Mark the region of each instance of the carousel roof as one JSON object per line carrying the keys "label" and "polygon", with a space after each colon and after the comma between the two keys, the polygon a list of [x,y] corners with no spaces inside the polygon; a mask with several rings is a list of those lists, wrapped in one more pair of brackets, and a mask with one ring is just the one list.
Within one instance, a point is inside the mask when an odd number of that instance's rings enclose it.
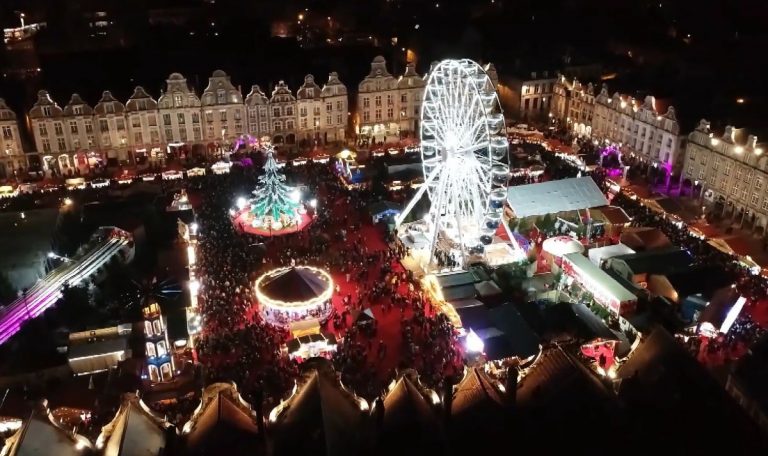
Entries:
{"label": "carousel roof", "polygon": [[298,266],[284,269],[284,270],[271,273],[260,282],[259,287],[259,291],[271,299],[287,302],[294,302],[307,301],[319,298],[331,285],[318,271],[313,268]]}

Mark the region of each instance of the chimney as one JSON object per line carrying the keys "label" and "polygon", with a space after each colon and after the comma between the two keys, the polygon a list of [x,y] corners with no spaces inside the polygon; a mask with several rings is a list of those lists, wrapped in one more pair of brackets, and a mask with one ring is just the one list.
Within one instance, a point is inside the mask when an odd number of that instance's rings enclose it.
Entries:
{"label": "chimney", "polygon": [[519,378],[519,374],[518,370],[514,367],[508,367],[507,372],[507,377],[505,387],[507,398],[507,403],[509,408],[514,408],[516,404],[516,400],[517,390]]}
{"label": "chimney", "polygon": [[757,137],[754,135],[749,135],[747,140],[746,147],[749,149],[755,149],[757,145]]}
{"label": "chimney", "polygon": [[727,142],[732,143],[734,142],[734,127],[729,125],[725,127],[725,130],[722,139]]}

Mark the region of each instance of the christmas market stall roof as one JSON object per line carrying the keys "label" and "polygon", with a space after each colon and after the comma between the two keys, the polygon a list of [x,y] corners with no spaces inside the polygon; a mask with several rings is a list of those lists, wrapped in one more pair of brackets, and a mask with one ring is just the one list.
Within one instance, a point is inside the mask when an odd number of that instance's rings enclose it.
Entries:
{"label": "christmas market stall roof", "polygon": [[168,421],[153,412],[134,394],[126,394],[123,399],[123,403],[112,421],[104,427],[97,441],[97,446],[104,448],[104,456],[129,456],[149,454],[159,454],[164,449],[168,448],[167,435],[167,430],[172,427]]}
{"label": "christmas market stall roof", "polygon": [[318,455],[339,456],[363,454],[368,436],[366,419],[369,408],[367,402],[348,391],[339,383],[332,368],[321,369],[313,369],[304,375],[303,382],[288,400],[276,408],[277,412],[270,413],[269,422],[273,446],[273,455]]}
{"label": "christmas market stall roof", "polygon": [[508,187],[507,194],[508,202],[516,217],[520,218],[539,215],[552,214],[568,211],[580,210],[608,205],[608,201],[591,177],[580,177],[516,186]]}
{"label": "christmas market stall roof", "polygon": [[510,427],[511,408],[508,402],[506,393],[502,392],[502,386],[488,375],[483,368],[465,368],[465,374],[461,381],[452,388],[452,400],[450,401],[451,427],[460,432],[451,432],[449,437],[454,448],[453,454],[489,454],[498,447],[498,440],[508,435]]}
{"label": "christmas market stall roof", "polygon": [[378,216],[382,214],[398,214],[402,211],[402,207],[398,204],[391,201],[378,201],[370,204],[367,208],[369,215],[374,216]]}
{"label": "christmas market stall roof", "polygon": [[672,246],[672,243],[666,235],[657,228],[643,227],[632,227],[624,229],[622,233],[619,241],[636,251],[642,251],[662,249]]}
{"label": "christmas market stall roof", "polygon": [[311,269],[302,267],[292,267],[286,269],[280,273],[267,278],[261,282],[260,287],[261,292],[272,300],[288,302],[299,302],[306,301],[318,298],[327,290],[330,285],[319,275]]}
{"label": "christmas market stall roof", "polygon": [[327,344],[332,345],[336,345],[337,341],[334,335],[330,333],[314,333],[290,339],[286,344],[289,353],[295,353],[300,349],[302,345],[317,342],[326,341]]}

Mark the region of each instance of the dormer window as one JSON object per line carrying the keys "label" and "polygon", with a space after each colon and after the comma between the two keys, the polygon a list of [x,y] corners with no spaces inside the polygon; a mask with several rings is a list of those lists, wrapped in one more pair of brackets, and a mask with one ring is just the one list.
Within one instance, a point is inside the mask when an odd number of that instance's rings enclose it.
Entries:
{"label": "dormer window", "polygon": [[43,106],[42,108],[42,112],[44,116],[50,116],[52,115],[52,111],[50,106]]}
{"label": "dormer window", "polygon": [[308,88],[307,91],[307,95],[309,98],[313,98],[314,96],[314,88]]}
{"label": "dormer window", "polygon": [[182,104],[183,99],[182,94],[178,93],[175,93],[173,97],[174,101],[174,105],[177,107],[181,107],[183,103]]}
{"label": "dormer window", "polygon": [[114,108],[114,104],[110,102],[106,104],[106,111],[108,114],[112,114],[115,112]]}
{"label": "dormer window", "polygon": [[221,89],[217,91],[217,99],[219,104],[225,104],[226,102],[226,92],[223,90]]}
{"label": "dormer window", "polygon": [[73,109],[74,116],[75,115],[82,115],[83,111],[82,108],[82,106],[75,106]]}

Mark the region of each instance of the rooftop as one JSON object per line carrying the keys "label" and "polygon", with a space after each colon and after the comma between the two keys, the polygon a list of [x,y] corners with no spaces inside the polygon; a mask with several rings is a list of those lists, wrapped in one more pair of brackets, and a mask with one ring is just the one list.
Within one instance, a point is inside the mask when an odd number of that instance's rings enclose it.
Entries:
{"label": "rooftop", "polygon": [[591,177],[580,177],[509,187],[507,191],[508,203],[518,218],[532,216],[558,213],[567,211],[580,210],[608,205],[608,202],[602,192]]}

